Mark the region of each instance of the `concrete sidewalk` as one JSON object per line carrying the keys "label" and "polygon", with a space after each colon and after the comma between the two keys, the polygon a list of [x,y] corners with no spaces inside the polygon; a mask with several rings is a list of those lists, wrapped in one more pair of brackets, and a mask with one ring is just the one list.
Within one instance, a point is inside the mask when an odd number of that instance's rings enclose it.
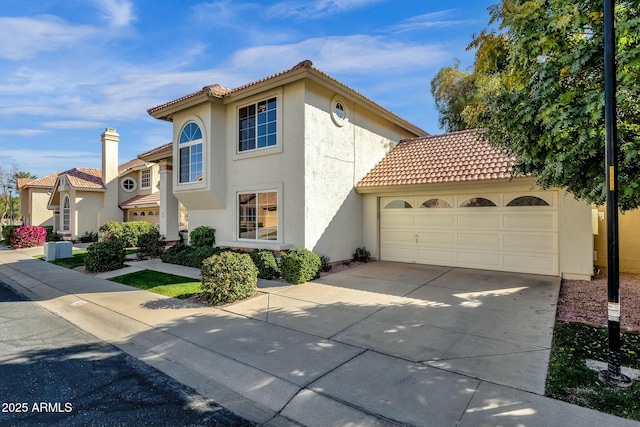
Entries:
{"label": "concrete sidewalk", "polygon": [[[425,278],[425,269],[405,269],[391,288],[382,271],[339,273],[318,282],[297,286],[264,282],[263,295],[225,308],[214,308],[138,290],[36,260],[21,251],[0,251],[0,279],[51,311],[169,375],[245,418],[271,426],[293,425],[324,426],[330,425],[539,426],[640,426],[634,422],[543,397],[539,391],[539,381],[519,381],[514,358],[506,356],[522,348],[522,353],[532,355],[531,366],[537,366],[536,356],[548,350],[531,331],[517,321],[518,312],[513,312],[514,322],[510,325],[494,325],[493,335],[474,332],[473,327],[485,328],[474,319],[448,315],[443,310],[418,323],[409,321],[419,307],[453,305],[444,292],[447,285],[434,269],[431,277]],[[508,307],[490,305],[478,289],[458,294],[470,305],[484,303],[490,314],[498,315]],[[422,295],[425,281],[437,285],[438,299]],[[472,354],[474,339],[479,349],[495,346],[494,354]],[[509,299],[518,303],[519,295],[518,285],[509,289]],[[460,330],[450,343],[439,331],[455,331]],[[506,376],[494,378],[491,372],[503,370]]]}

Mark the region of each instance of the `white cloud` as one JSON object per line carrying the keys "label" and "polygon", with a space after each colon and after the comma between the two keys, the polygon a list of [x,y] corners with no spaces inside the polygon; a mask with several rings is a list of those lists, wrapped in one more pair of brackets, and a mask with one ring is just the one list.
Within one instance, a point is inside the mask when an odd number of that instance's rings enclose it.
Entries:
{"label": "white cloud", "polygon": [[426,29],[439,28],[443,28],[468,24],[470,20],[451,19],[447,19],[456,9],[450,9],[421,15],[413,17],[393,26],[388,27],[389,31],[400,33],[401,32],[418,31]]}
{"label": "white cloud", "polygon": [[98,128],[98,129],[102,126],[102,122],[91,121],[69,120],[61,120],[57,121],[42,122],[42,126],[49,129],[94,129]]}
{"label": "white cloud", "polygon": [[439,45],[403,43],[380,36],[376,37],[365,35],[352,35],[323,38],[313,38],[292,44],[261,46],[244,49],[235,53],[232,59],[233,68],[258,68],[280,63],[285,65],[284,69],[290,68],[303,59],[310,59],[317,68],[329,73],[347,73],[362,74],[370,76],[378,74],[388,75],[394,69],[403,72],[433,67],[449,59],[451,53]]}
{"label": "white cloud", "polygon": [[34,57],[38,53],[60,50],[76,44],[95,34],[96,30],[88,26],[76,26],[68,24],[63,20],[50,15],[40,15],[33,17],[0,17],[0,58],[12,60],[21,60]]}
{"label": "white cloud", "polygon": [[196,20],[207,23],[215,22],[215,26],[222,26],[227,27],[235,25],[238,20],[246,19],[250,15],[250,11],[259,7],[255,4],[247,3],[236,1],[232,2],[226,1],[215,1],[211,2],[194,4],[191,9]]}
{"label": "white cloud", "polygon": [[21,150],[3,149],[0,158],[3,164],[16,164],[19,170],[27,171],[38,176],[45,176],[57,170],[67,170],[76,167],[80,167],[101,168],[101,153],[99,143],[95,143],[95,152],[64,150],[20,149]]}
{"label": "white cloud", "polygon": [[41,135],[47,132],[43,130],[33,129],[0,129],[0,135],[11,136],[15,136],[28,137],[28,138]]}
{"label": "white cloud", "polygon": [[136,19],[133,13],[133,5],[131,1],[127,0],[96,0],[105,17],[109,22],[110,25],[116,27],[121,27],[128,26],[132,21]]}
{"label": "white cloud", "polygon": [[318,19],[337,14],[348,12],[352,10],[365,7],[386,0],[328,0],[300,1],[293,0],[277,3],[267,9],[267,16],[272,18],[283,19],[294,18],[292,19],[309,20]]}

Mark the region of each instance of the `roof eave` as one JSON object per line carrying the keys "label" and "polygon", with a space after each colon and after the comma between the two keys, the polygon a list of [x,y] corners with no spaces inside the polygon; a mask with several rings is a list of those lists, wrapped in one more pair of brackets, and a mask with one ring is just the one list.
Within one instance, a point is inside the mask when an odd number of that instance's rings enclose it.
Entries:
{"label": "roof eave", "polygon": [[160,153],[156,153],[148,155],[146,155],[142,154],[137,156],[140,160],[151,163],[155,163],[162,160],[168,159],[172,159],[173,155],[173,150],[168,150],[170,151]]}
{"label": "roof eave", "polygon": [[199,91],[191,95],[187,95],[186,97],[170,102],[166,104],[149,109],[148,114],[157,119],[172,122],[175,113],[183,110],[203,103],[215,99],[220,99],[219,97],[208,94],[203,91]]}
{"label": "roof eave", "polygon": [[499,178],[476,179],[470,180],[456,180],[441,182],[413,184],[409,184],[365,186],[355,186],[355,189],[358,194],[397,194],[400,192],[435,191],[446,190],[456,187],[456,191],[481,185],[491,186],[494,185],[499,185],[511,182],[515,184],[523,184],[529,187],[535,183],[535,178],[529,175],[525,176],[520,175],[511,177]]}

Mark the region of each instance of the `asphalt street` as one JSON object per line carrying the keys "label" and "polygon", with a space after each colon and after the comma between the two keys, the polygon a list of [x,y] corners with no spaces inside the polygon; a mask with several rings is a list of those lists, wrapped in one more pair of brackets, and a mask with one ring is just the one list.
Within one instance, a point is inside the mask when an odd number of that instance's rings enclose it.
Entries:
{"label": "asphalt street", "polygon": [[0,281],[0,426],[250,426],[254,425],[213,402],[198,395],[195,391],[80,329],[36,304],[22,297]]}

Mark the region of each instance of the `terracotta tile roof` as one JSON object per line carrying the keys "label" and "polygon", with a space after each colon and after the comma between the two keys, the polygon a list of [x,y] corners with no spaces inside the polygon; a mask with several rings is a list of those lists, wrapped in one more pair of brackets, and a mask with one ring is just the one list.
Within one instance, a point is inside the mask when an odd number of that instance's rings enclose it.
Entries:
{"label": "terracotta tile roof", "polygon": [[478,130],[468,130],[439,135],[403,140],[387,154],[385,158],[376,166],[357,184],[356,188],[402,185],[423,184],[507,178],[511,178],[511,167],[514,163],[514,159],[480,139]]}
{"label": "terracotta tile roof", "polygon": [[399,121],[413,129],[416,135],[429,135],[425,131],[410,123],[363,95],[313,66],[312,61],[307,59],[302,61],[286,71],[279,72],[267,77],[238,87],[233,89],[226,88],[218,84],[203,87],[201,90],[147,110],[148,114],[152,115],[156,112],[173,105],[201,95],[206,95],[221,98],[250,87],[269,81],[296,71],[302,69],[312,70],[319,75],[328,80],[346,89],[377,108],[396,118]]}
{"label": "terracotta tile roof", "polygon": [[62,173],[62,175],[66,175],[71,186],[80,189],[105,189],[102,180],[102,173],[100,169],[88,168],[74,168]]}
{"label": "terracotta tile roof", "polygon": [[160,192],[156,192],[148,195],[141,195],[135,196],[119,205],[122,209],[129,209],[138,207],[159,206],[160,202]]}
{"label": "terracotta tile roof", "polygon": [[58,171],[40,178],[30,179],[32,178],[19,178],[17,183],[19,190],[26,186],[33,187],[50,187],[52,188],[55,184],[57,178],[62,172]]}
{"label": "terracotta tile roof", "polygon": [[137,158],[129,161],[121,165],[119,165],[118,170],[118,174],[120,175],[132,169],[144,166],[147,164],[142,160],[141,160]]}
{"label": "terracotta tile roof", "polygon": [[142,153],[138,155],[138,159],[146,159],[158,156],[165,154],[168,156],[172,156],[172,147],[173,143],[169,142],[158,147],[156,147],[146,152]]}

